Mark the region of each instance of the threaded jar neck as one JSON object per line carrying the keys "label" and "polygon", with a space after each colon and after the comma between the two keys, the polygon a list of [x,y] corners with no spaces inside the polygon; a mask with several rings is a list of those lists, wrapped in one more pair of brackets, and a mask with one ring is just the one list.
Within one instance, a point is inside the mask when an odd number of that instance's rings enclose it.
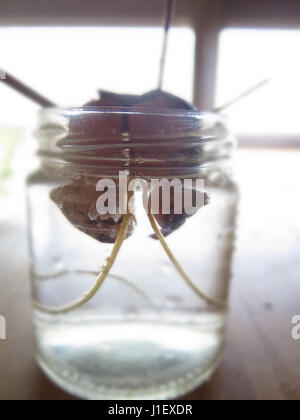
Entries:
{"label": "threaded jar neck", "polygon": [[173,177],[198,176],[205,173],[215,166],[230,159],[235,142],[231,136],[221,115],[212,113],[202,113],[194,111],[144,108],[98,107],[83,107],[62,109],[56,108],[40,111],[39,126],[36,134],[39,141],[38,154],[41,160],[42,168],[62,177],[72,178],[84,175],[98,178],[104,176],[116,176],[120,170],[127,170],[131,176],[148,177]]}

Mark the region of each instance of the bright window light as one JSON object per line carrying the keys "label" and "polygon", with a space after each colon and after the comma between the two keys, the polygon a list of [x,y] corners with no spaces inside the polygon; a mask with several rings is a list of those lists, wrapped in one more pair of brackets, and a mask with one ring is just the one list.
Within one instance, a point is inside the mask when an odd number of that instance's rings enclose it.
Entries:
{"label": "bright window light", "polygon": [[[164,30],[158,28],[81,27],[1,27],[0,32],[0,67],[11,73],[60,106],[80,106],[98,96],[97,89],[110,90],[121,93],[133,93],[140,94],[157,87],[158,83],[159,65]],[[34,164],[33,153],[33,137],[31,133],[36,126],[37,110],[40,108],[0,82],[0,179],[1,213],[4,209],[3,198],[7,192],[11,194],[21,189],[25,173],[32,170]],[[189,28],[175,28],[170,31],[169,44],[163,89],[192,101],[195,37],[193,30]],[[7,215],[12,209],[8,207]],[[13,197],[20,196],[16,192]]]}
{"label": "bright window light", "polygon": [[292,138],[300,142],[300,120],[299,116],[300,104],[300,57],[298,53],[300,45],[300,30],[225,29],[220,35],[216,102],[217,106],[225,103],[265,78],[270,78],[269,84],[263,87],[250,96],[226,111],[234,129],[239,134],[251,137],[258,136],[284,140]]}
{"label": "bright window light", "polygon": [[[82,105],[93,98],[97,97],[97,89],[104,89],[119,92],[135,93],[139,94],[157,87],[159,63],[161,51],[163,32],[161,28],[76,27],[56,27],[48,28],[32,27],[26,28],[14,27],[10,28],[2,27],[0,31],[0,66],[18,77],[53,101],[64,106]],[[189,28],[175,28],[170,31],[170,40],[166,66],[164,89],[191,101],[192,97],[194,54],[194,31]],[[36,107],[0,83],[0,125],[27,125],[35,116]]]}

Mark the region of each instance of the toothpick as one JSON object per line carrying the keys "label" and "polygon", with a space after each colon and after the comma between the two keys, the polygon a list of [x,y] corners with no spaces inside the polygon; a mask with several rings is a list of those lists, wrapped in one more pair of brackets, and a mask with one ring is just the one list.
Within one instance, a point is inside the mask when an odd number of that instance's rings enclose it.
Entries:
{"label": "toothpick", "polygon": [[248,96],[263,86],[269,83],[271,79],[269,78],[268,78],[261,81],[260,82],[244,92],[225,104],[222,105],[222,106],[214,108],[213,111],[214,112],[219,113],[217,112],[221,112],[247,97]]}
{"label": "toothpick", "polygon": [[20,81],[8,73],[2,70],[0,70],[0,81],[9,86],[23,95],[29,99],[33,100],[36,103],[41,106],[45,108],[50,107],[55,107],[56,105],[52,102]]}

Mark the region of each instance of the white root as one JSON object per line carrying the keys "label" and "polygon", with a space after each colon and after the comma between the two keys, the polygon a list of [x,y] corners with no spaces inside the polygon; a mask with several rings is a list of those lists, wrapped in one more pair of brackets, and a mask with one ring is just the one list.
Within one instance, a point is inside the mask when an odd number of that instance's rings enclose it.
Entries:
{"label": "white root", "polygon": [[181,276],[190,288],[202,299],[209,305],[220,306],[226,308],[226,303],[217,299],[209,297],[198,288],[182,267],[170,249],[164,237],[159,228],[153,215],[149,209],[148,216],[149,220],[154,231],[157,237],[169,258],[172,263]]}
{"label": "white root", "polygon": [[80,307],[92,299],[96,294],[109,274],[110,271],[118,255],[124,241],[126,237],[127,230],[132,216],[131,214],[125,214],[123,220],[121,224],[119,232],[111,253],[104,267],[94,285],[89,291],[78,300],[66,305],[59,307],[55,307],[44,305],[42,305],[35,301],[33,303],[34,308],[46,313],[53,314],[62,314],[67,313],[71,311]]}
{"label": "white root", "polygon": [[[104,267],[94,285],[87,293],[77,300],[69,304],[58,307],[43,305],[35,301],[33,303],[34,308],[46,313],[53,314],[65,314],[82,306],[93,298],[97,293],[110,272],[114,264],[125,239],[127,231],[132,215],[130,214],[125,214],[121,224],[119,232],[111,253]],[[152,227],[157,237],[170,260],[176,269],[187,284],[195,293],[198,296],[208,304],[210,305],[219,306],[226,308],[226,303],[217,299],[208,296],[198,288],[185,271],[180,264],[170,249],[151,212],[149,210],[148,217]]]}

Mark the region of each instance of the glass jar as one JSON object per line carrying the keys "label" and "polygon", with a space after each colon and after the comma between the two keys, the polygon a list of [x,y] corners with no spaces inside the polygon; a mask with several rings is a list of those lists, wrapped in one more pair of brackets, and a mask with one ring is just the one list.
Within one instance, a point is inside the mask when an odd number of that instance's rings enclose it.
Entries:
{"label": "glass jar", "polygon": [[[38,131],[40,168],[28,179],[28,199],[32,269],[34,317],[37,359],[41,367],[54,382],[69,392],[86,399],[165,399],[184,394],[208,379],[220,361],[223,351],[236,215],[237,189],[231,175],[231,158],[234,142],[221,115],[188,111],[108,107],[85,107],[81,108],[45,110],[41,112]],[[184,207],[181,214],[174,210],[175,190],[171,188],[169,213],[162,214],[161,195],[156,213],[142,199],[152,195],[155,181],[182,181],[184,195],[187,188],[183,182],[189,179],[194,204],[198,194],[202,196],[202,203],[191,216]],[[120,185],[120,171],[126,186],[135,178],[142,179],[148,191],[141,187],[127,193],[124,214],[100,214],[97,201],[109,188],[99,189],[99,181],[108,179]],[[134,201],[134,207],[127,206],[129,199]],[[120,190],[115,196],[120,199]]]}

